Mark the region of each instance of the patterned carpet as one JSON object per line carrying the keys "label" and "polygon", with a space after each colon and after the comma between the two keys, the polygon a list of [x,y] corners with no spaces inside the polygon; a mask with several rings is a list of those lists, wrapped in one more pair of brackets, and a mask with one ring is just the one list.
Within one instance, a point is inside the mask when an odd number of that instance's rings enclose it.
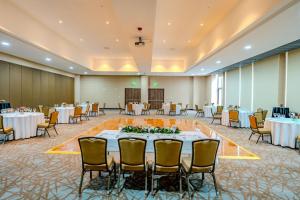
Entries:
{"label": "patterned carpet", "polygon": [[[52,137],[38,137],[24,140],[12,141],[0,146],[0,199],[117,199],[144,199],[143,182],[143,177],[137,175],[125,178],[125,187],[118,197],[115,188],[110,196],[106,196],[106,190],[103,178],[99,179],[98,175],[94,172],[92,181],[89,180],[88,173],[85,177],[83,186],[84,190],[81,198],[78,195],[78,188],[80,179],[81,167],[81,160],[80,155],[69,155],[47,154],[45,152],[52,147],[61,143],[88,129],[97,125],[107,119],[118,115],[116,111],[110,111],[104,116],[100,116],[76,125],[58,125],[59,137],[52,132]],[[209,125],[214,129],[258,155],[262,159],[258,160],[229,160],[220,159],[216,169],[216,176],[220,195],[216,196],[213,185],[212,179],[208,174],[206,177],[202,187],[198,189],[195,195],[195,199],[300,199],[300,156],[298,152],[292,149],[275,146],[261,142],[255,145],[256,137],[253,137],[251,141],[247,140],[251,132],[247,129],[240,129],[230,128],[219,125]],[[176,191],[178,187],[175,180],[166,178],[161,178],[160,183],[161,189],[153,198],[150,194],[146,199],[179,199],[179,195]],[[176,118],[193,118],[192,112],[189,116],[180,116]],[[200,119],[206,123],[211,121],[206,119]],[[186,194],[183,199],[189,199]],[[200,186],[198,182],[194,185]]]}

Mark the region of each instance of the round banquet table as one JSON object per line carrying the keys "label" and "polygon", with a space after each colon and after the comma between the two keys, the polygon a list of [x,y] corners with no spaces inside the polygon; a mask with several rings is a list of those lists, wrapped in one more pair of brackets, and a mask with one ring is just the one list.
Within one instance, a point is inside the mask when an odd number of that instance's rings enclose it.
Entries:
{"label": "round banquet table", "polygon": [[271,130],[272,136],[272,140],[273,144],[278,145],[294,148],[295,148],[295,140],[298,135],[300,135],[300,119],[282,118],[267,118],[265,121],[264,127]]}
{"label": "round banquet table", "polygon": [[[11,127],[14,129],[15,133],[15,139],[19,139],[28,138],[36,136],[36,132],[37,126],[40,122],[41,123],[45,122],[43,113],[36,112],[26,112],[22,113],[16,112],[12,112],[14,113],[10,113],[0,114],[4,117],[3,118],[4,127]],[[13,137],[11,134],[9,139],[12,139]]]}
{"label": "round banquet table", "polygon": [[[135,112],[135,115],[141,115],[142,111],[143,108],[144,110],[144,104],[132,104],[132,107]],[[127,113],[127,106],[126,104],[125,113]]]}
{"label": "round banquet table", "polygon": [[205,117],[212,117],[211,109],[213,112],[216,112],[217,108],[217,106],[209,105],[211,106],[203,106],[204,116]]}
{"label": "round banquet table", "polygon": [[[238,110],[239,112],[239,118],[241,127],[248,128],[250,127],[249,116],[250,115],[253,113],[247,110],[240,109]],[[222,112],[222,125],[227,126],[229,126],[229,110],[225,109],[227,110],[224,109]]]}
{"label": "round banquet table", "polygon": [[55,110],[59,112],[58,119],[58,123],[69,123],[69,116],[74,114],[74,107],[55,107]]}
{"label": "round banquet table", "polygon": [[[163,105],[162,103],[162,107],[164,110],[164,114],[167,114],[168,115],[170,111],[170,103],[164,103]],[[180,115],[181,106],[177,104],[176,105],[176,115]]]}

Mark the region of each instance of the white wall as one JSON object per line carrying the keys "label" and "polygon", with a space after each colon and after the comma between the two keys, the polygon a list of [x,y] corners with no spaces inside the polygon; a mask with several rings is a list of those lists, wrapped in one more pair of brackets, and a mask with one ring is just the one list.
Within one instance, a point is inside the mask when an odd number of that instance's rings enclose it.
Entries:
{"label": "white wall", "polygon": [[231,105],[239,105],[239,69],[233,69],[235,70],[228,71],[226,77],[226,106]]}
{"label": "white wall", "polygon": [[251,64],[241,68],[241,92],[240,103],[240,107],[247,109],[247,110],[251,110],[252,86],[252,64]]}

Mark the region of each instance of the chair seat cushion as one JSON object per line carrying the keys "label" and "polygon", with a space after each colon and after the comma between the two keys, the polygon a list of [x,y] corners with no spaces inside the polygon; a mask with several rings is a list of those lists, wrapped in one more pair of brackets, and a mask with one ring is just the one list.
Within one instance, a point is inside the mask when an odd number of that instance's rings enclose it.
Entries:
{"label": "chair seat cushion", "polygon": [[216,114],[218,115],[214,115],[213,118],[217,119],[221,119],[222,117],[222,115]]}
{"label": "chair seat cushion", "polygon": [[238,124],[239,120],[230,119],[229,121],[232,122],[237,122]]}
{"label": "chair seat cushion", "polygon": [[263,128],[259,128],[258,127],[259,133],[264,134],[271,134],[271,130],[269,129]]}
{"label": "chair seat cushion", "polygon": [[11,133],[14,129],[11,127],[6,127],[8,128],[0,129],[0,132],[3,132],[5,134]]}
{"label": "chair seat cushion", "polygon": [[145,169],[146,163],[144,166],[143,164],[139,165],[132,165],[122,164],[122,170],[125,171],[144,171]]}
{"label": "chair seat cushion", "polygon": [[[199,167],[193,166],[191,170],[192,173],[207,173],[211,172],[211,171],[213,168],[213,166],[205,167]],[[189,171],[191,167],[191,158],[189,157],[184,158],[182,160],[182,164],[183,168],[186,172],[190,172]]]}
{"label": "chair seat cushion", "polygon": [[[107,170],[106,165],[107,164],[98,165],[91,165],[85,164],[84,167],[86,170],[97,171],[105,171]],[[108,170],[112,170],[114,162],[114,160],[112,156],[108,155],[107,158],[107,163]]]}
{"label": "chair seat cushion", "polygon": [[167,167],[156,165],[156,172],[167,173],[171,173],[178,172],[179,168],[178,166]]}
{"label": "chair seat cushion", "polygon": [[48,122],[44,122],[46,123],[41,123],[36,126],[39,128],[48,128],[49,124]]}

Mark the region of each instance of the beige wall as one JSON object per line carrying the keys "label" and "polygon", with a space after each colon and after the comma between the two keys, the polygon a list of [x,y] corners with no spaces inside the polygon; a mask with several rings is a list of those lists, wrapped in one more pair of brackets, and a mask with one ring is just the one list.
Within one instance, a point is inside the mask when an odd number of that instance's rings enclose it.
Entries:
{"label": "beige wall", "polygon": [[228,71],[226,77],[226,105],[239,105],[239,69],[233,69],[235,70]]}
{"label": "beige wall", "polygon": [[252,64],[251,64],[241,68],[241,92],[240,103],[240,107],[247,109],[247,110],[251,110],[252,86]]}

